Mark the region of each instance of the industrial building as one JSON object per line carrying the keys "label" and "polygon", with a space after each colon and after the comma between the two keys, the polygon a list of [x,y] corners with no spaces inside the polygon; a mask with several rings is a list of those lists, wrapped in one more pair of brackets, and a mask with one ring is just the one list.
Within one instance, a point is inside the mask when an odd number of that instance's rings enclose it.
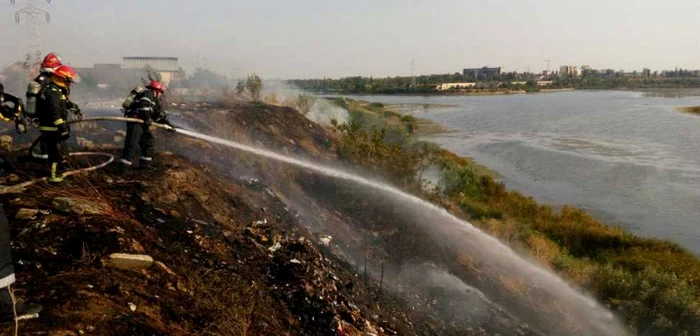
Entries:
{"label": "industrial building", "polygon": [[122,67],[125,69],[145,69],[150,68],[157,72],[161,76],[161,81],[168,85],[171,81],[179,79],[184,76],[184,71],[178,66],[178,57],[122,57]]}
{"label": "industrial building", "polygon": [[503,67],[489,67],[485,66],[481,68],[467,68],[463,70],[463,76],[466,78],[473,78],[477,80],[492,80],[499,79],[501,75],[504,71]]}

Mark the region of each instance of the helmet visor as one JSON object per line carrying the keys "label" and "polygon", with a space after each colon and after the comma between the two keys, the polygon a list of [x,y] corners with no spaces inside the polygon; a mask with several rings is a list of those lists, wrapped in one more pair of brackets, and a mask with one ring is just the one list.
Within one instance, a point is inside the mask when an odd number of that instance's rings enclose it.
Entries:
{"label": "helmet visor", "polygon": [[80,83],[82,79],[81,79],[80,75],[76,73],[71,79],[70,77],[70,82],[75,83]]}

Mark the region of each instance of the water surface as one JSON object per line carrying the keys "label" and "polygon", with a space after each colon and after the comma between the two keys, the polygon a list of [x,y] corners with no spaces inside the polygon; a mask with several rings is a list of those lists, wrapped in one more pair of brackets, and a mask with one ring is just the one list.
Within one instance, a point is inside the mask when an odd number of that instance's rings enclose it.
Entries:
{"label": "water surface", "polygon": [[672,240],[700,255],[700,116],[674,112],[674,107],[700,105],[700,96],[666,98],[635,92],[603,91],[577,91],[573,92],[499,96],[359,96],[355,98],[389,104],[422,104],[401,108],[412,114],[436,121],[457,132],[433,137],[432,140],[452,151],[470,157],[499,173],[508,187],[554,205],[570,204],[582,207],[609,224],[619,225],[638,235]]}

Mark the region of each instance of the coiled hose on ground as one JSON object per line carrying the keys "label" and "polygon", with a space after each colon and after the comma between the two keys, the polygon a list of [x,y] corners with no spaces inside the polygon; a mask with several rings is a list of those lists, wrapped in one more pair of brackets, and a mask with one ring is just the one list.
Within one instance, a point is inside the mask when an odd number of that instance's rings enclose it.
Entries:
{"label": "coiled hose on ground", "polygon": [[[99,156],[107,158],[106,161],[97,165],[85,168],[65,172],[63,175],[65,177],[73,175],[92,171],[103,168],[113,162],[115,158],[113,155],[107,153],[95,152],[71,152],[69,156]],[[94,117],[72,120],[67,122],[68,124],[72,124],[95,121],[119,121],[139,123],[143,123],[143,121],[139,119],[122,117]],[[20,192],[25,188],[43,181],[47,181],[48,177],[43,177],[0,189],[0,194],[4,194]],[[41,138],[37,138],[28,149],[31,156],[33,151]],[[152,126],[168,130],[173,128],[168,125],[153,123]]]}

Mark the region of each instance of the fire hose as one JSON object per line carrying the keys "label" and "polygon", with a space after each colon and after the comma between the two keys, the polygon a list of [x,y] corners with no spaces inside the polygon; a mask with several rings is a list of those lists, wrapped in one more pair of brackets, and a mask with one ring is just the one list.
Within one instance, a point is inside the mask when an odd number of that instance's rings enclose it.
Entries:
{"label": "fire hose", "polygon": [[[72,157],[85,156],[100,156],[106,158],[105,162],[89,167],[68,171],[63,174],[64,177],[92,171],[103,168],[113,162],[115,158],[114,155],[98,152],[73,152],[68,155]],[[144,121],[140,119],[121,117],[95,117],[91,118],[85,118],[68,121],[67,124],[72,124],[95,121],[121,121],[139,123],[144,123]],[[5,194],[19,192],[30,186],[40,182],[47,181],[49,177],[43,177],[0,189],[0,194]],[[173,130],[173,126],[156,123],[152,123],[152,126],[168,130]],[[30,156],[32,154],[34,149],[41,139],[40,137],[32,143],[29,149]]]}

